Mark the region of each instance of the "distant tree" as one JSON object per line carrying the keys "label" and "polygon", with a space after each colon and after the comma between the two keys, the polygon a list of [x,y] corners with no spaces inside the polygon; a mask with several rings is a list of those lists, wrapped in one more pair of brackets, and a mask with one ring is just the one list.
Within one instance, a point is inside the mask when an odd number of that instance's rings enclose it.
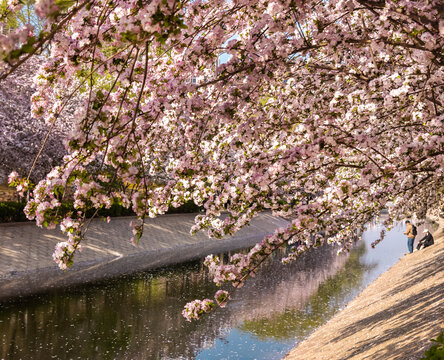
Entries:
{"label": "distant tree", "polygon": [[[31,116],[31,95],[36,90],[33,83],[33,79],[38,69],[47,59],[36,57],[26,63],[6,80],[0,83],[0,122],[2,126],[2,139],[0,143],[0,183],[4,182],[11,171],[17,170],[22,174],[27,174],[31,168],[34,161],[50,128],[42,119],[36,119]],[[0,24],[0,34],[6,35],[23,28],[28,28],[29,35],[38,34],[42,31],[45,20],[36,15],[34,8],[35,0],[17,1],[0,0],[0,13],[9,13],[4,22]],[[63,145],[64,134],[60,131],[60,127],[66,128],[66,124],[58,123],[50,133],[47,143],[35,165],[32,174],[32,181],[40,181],[55,166],[59,164],[66,151]]]}
{"label": "distant tree", "polygon": [[[41,226],[54,227],[59,221],[69,240],[59,244],[53,257],[62,269],[70,265],[83,237],[86,209],[107,207],[116,202],[132,207],[139,217],[133,224],[135,242],[142,235],[144,219],[191,200],[204,206],[206,214],[198,215],[192,233],[205,228],[210,236],[219,237],[235,233],[261,211],[271,209],[273,214],[291,219],[290,225],[264,240],[245,255],[235,255],[229,264],[222,264],[218,258],[210,256],[206,262],[219,284],[228,281],[239,287],[273,251],[295,238],[300,244],[286,260],[292,260],[303,251],[326,242],[339,244],[347,251],[355,232],[385,207],[389,208],[389,222],[414,213],[423,218],[427,209],[442,205],[444,156],[443,7],[442,0],[295,0],[255,1],[101,0],[65,2],[38,0],[34,11],[47,21],[38,35],[25,27],[0,38],[1,78],[6,78],[23,63],[50,44],[50,57],[36,78],[37,93],[33,95],[33,114],[52,125],[63,114],[66,102],[75,97],[82,102],[72,117],[74,128],[67,136],[68,154],[36,187],[25,212]],[[196,301],[186,307],[184,314],[189,320],[226,302],[230,294],[220,291],[213,300]],[[61,219],[57,212],[65,187],[75,185],[76,216]],[[10,182],[25,190],[26,182],[13,173]],[[162,171],[166,180],[159,183],[148,180]],[[228,54],[229,60],[222,65],[218,60],[220,53]],[[122,187],[123,183],[132,187],[132,197]],[[229,212],[224,220],[219,219],[222,211]],[[94,161],[98,166],[86,167]]]}
{"label": "distant tree", "polygon": [[[0,152],[0,183],[4,182],[11,171],[15,170],[24,175],[28,173],[36,160],[31,179],[34,182],[42,180],[51,169],[60,163],[63,157],[67,153],[63,143],[66,132],[64,131],[69,124],[58,122],[53,129],[42,119],[33,118],[31,114],[31,95],[36,91],[32,81],[36,71],[45,60],[35,57],[26,63],[6,79],[0,83],[0,127],[1,131]],[[47,143],[39,157],[36,159],[47,134],[48,136]]]}

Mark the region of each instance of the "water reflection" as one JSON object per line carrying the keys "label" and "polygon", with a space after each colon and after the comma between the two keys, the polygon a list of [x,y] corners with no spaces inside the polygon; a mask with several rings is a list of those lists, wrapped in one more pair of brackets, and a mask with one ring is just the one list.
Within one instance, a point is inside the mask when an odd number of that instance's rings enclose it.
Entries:
{"label": "water reflection", "polygon": [[145,273],[97,284],[25,299],[17,302],[2,304],[0,312],[0,331],[1,337],[0,358],[5,359],[132,359],[275,359],[284,355],[293,345],[326,321],[390,264],[394,263],[403,251],[405,241],[399,241],[399,230],[389,231],[386,241],[390,241],[391,233],[396,239],[392,252],[388,252],[382,246],[372,251],[368,246],[379,231],[375,226],[365,234],[367,238],[347,256],[336,256],[336,249],[329,247],[306,253],[295,263],[282,267],[277,256],[264,265],[268,269],[237,292],[232,303],[198,322],[187,323],[181,315],[183,305],[192,299],[212,296],[216,288],[201,263],[196,262],[162,271]]}
{"label": "water reflection", "polygon": [[350,290],[360,285],[364,272],[368,271],[376,265],[361,264],[360,259],[366,251],[365,245],[361,243],[359,247],[353,251],[343,267],[333,277],[329,277],[319,284],[317,290],[313,292],[309,298],[302,302],[296,303],[297,306],[288,307],[281,312],[276,313],[268,317],[246,321],[238,327],[241,331],[252,334],[262,341],[269,339],[276,340],[289,340],[293,339],[302,340],[314,330],[324,323],[326,318],[331,318],[343,305],[344,297],[348,296]]}

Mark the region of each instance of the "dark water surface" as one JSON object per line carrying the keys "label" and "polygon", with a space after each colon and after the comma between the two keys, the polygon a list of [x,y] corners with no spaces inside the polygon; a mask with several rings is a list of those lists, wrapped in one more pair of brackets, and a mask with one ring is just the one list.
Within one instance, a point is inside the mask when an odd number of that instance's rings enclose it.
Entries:
{"label": "dark water surface", "polygon": [[278,255],[266,264],[263,272],[234,294],[232,302],[224,309],[220,309],[197,322],[189,323],[181,315],[184,304],[196,298],[212,297],[216,288],[201,262],[194,262],[160,271],[143,273],[67,290],[61,290],[0,305],[0,359],[214,359],[280,359],[293,347],[340,310],[376,277],[395,263],[406,251],[406,240],[400,227],[388,232],[385,240],[374,249],[370,249],[370,243],[377,238],[381,228],[373,224],[364,234],[364,241],[359,242],[349,255],[336,256],[337,249],[329,246],[304,254],[293,264],[281,266]]}

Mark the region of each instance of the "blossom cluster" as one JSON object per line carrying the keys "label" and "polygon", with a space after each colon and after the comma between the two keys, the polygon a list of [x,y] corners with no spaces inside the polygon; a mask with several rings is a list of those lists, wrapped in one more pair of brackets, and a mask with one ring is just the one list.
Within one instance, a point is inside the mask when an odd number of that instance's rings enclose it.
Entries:
{"label": "blossom cluster", "polygon": [[246,278],[253,275],[262,261],[279,248],[289,240],[292,232],[296,234],[296,229],[292,228],[285,229],[277,229],[274,234],[266,237],[263,241],[255,245],[247,254],[237,253],[232,256],[227,264],[223,264],[219,258],[219,257],[212,255],[207,256],[204,262],[213,276],[213,281],[219,286],[223,283],[230,282],[237,287],[241,287]]}
{"label": "blossom cluster", "polygon": [[207,313],[215,307],[215,304],[213,300],[207,299],[203,299],[205,300],[195,300],[187,304],[182,312],[182,315],[188,320],[186,321],[190,321],[193,319],[199,319],[202,314]]}
{"label": "blossom cluster", "polygon": [[14,171],[8,175],[8,182],[9,186],[14,187],[19,195],[24,198],[26,192],[30,190],[31,186],[31,184],[29,180],[24,178],[20,178],[18,173]]}
{"label": "blossom cluster", "polygon": [[56,4],[55,0],[36,0],[35,7],[35,11],[38,16],[42,18],[48,18],[52,15],[53,15],[60,10],[58,6]]}
{"label": "blossom cluster", "polygon": [[[20,44],[27,43],[28,39],[32,33],[34,27],[28,24],[23,27],[11,30],[6,36],[0,32],[0,57],[7,58],[10,53],[20,48]],[[0,62],[0,70],[4,69],[5,65]]]}
{"label": "blossom cluster", "polygon": [[73,264],[73,257],[76,250],[81,251],[80,237],[73,236],[68,239],[68,241],[56,243],[55,250],[53,254],[53,258],[56,263],[60,269],[65,270]]}
{"label": "blossom cluster", "polygon": [[218,290],[214,297],[216,301],[209,299],[199,300],[195,300],[186,304],[183,311],[182,310],[182,314],[189,322],[193,319],[198,320],[202,314],[207,313],[214,310],[218,306],[222,308],[226,306],[227,302],[230,298],[229,293],[224,290]]}

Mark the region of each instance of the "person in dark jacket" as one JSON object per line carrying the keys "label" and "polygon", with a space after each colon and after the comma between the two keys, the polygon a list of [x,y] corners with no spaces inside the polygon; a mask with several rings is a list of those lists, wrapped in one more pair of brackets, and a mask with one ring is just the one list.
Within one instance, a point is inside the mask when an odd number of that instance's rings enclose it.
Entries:
{"label": "person in dark jacket", "polygon": [[432,235],[427,229],[424,230],[425,236],[420,240],[419,241],[417,246],[417,250],[419,250],[422,245],[424,249],[425,248],[434,244],[434,239]]}

